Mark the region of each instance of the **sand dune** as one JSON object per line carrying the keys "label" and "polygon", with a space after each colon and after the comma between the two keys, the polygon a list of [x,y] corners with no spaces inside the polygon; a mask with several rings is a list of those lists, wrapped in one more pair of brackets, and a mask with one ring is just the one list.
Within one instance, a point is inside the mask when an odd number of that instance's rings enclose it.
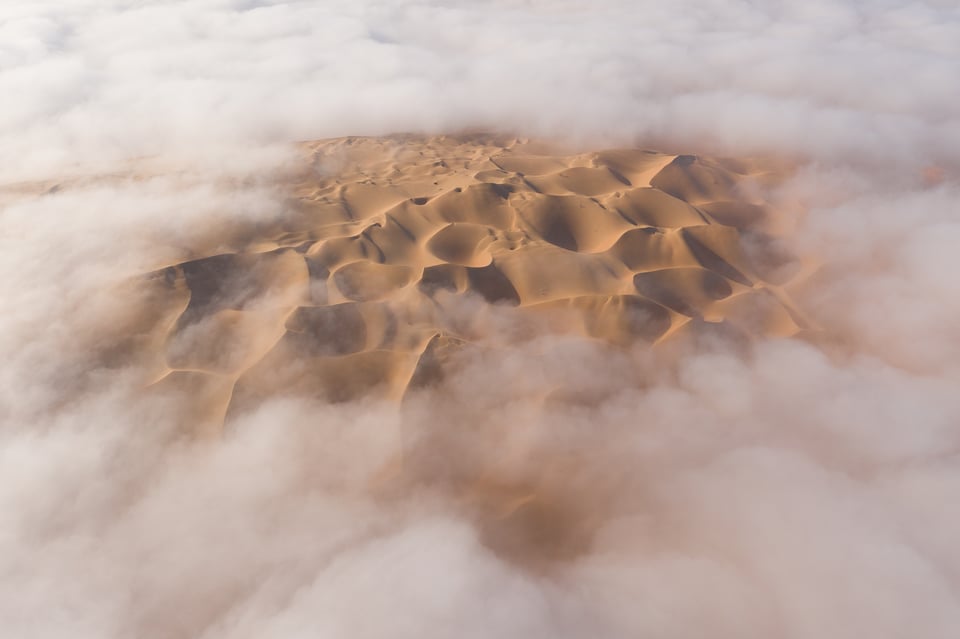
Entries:
{"label": "sand dune", "polygon": [[794,335],[808,328],[784,287],[798,270],[797,259],[781,250],[769,221],[777,216],[756,194],[775,177],[755,163],[627,149],[564,155],[537,143],[512,139],[397,136],[385,138],[347,138],[303,144],[303,165],[287,177],[290,207],[273,226],[254,229],[233,250],[173,265],[148,275],[156,317],[179,316],[156,328],[158,348],[141,356],[153,359],[157,387],[186,382],[194,386],[210,425],[272,397],[293,393],[336,402],[371,395],[401,400],[415,388],[442,380],[445,360],[470,344],[489,342],[496,325],[463,318],[464,300],[475,300],[528,327],[526,333],[567,332],[622,348],[681,341],[714,326],[746,335]]}

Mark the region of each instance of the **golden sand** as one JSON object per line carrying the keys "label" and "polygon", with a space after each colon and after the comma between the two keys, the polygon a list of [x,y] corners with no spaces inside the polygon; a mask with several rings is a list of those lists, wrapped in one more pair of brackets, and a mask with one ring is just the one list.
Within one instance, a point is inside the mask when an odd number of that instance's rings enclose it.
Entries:
{"label": "golden sand", "polygon": [[[437,383],[456,352],[480,342],[508,347],[511,339],[529,339],[544,332],[574,334],[622,348],[673,343],[710,330],[732,335],[795,335],[806,328],[786,289],[799,264],[778,246],[776,215],[762,195],[784,176],[763,163],[629,149],[563,155],[542,144],[514,139],[398,136],[383,138],[346,138],[303,144],[303,162],[286,184],[290,205],[279,223],[248,229],[234,251],[213,253],[147,275],[148,303],[141,316],[155,325],[140,345],[153,369],[153,388],[189,388],[198,420],[220,425],[235,412],[287,393],[338,402],[371,395],[401,400],[414,389]],[[489,313],[510,309],[511,328],[489,320]]]}

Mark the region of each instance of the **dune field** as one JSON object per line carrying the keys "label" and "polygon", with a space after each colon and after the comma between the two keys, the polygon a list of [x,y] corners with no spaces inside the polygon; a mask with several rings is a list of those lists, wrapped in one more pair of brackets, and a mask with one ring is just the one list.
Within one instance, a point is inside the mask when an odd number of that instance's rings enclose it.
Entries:
{"label": "dune field", "polygon": [[[400,410],[398,449],[368,477],[374,490],[407,495],[423,482],[474,514],[492,550],[526,566],[588,550],[591,536],[611,513],[591,512],[588,523],[575,521],[587,496],[568,491],[554,472],[538,470],[568,463],[569,451],[555,451],[538,440],[551,437],[551,414],[594,409],[614,394],[650,385],[673,372],[678,358],[712,341],[744,347],[765,337],[817,338],[818,333],[791,300],[789,290],[816,268],[788,251],[779,237],[790,221],[763,198],[790,174],[784,163],[675,155],[637,148],[563,154],[552,145],[513,138],[475,135],[355,137],[301,144],[298,158],[279,178],[287,202],[284,213],[264,223],[233,226],[190,246],[191,258],[133,278],[122,285],[140,302],[128,307],[102,362],[140,371],[144,396],[166,397],[189,439],[217,441],[242,417],[285,397],[331,403],[384,401]],[[435,422],[403,408],[408,405],[435,406],[472,366],[497,376],[498,362],[523,353],[521,345],[537,339],[582,342],[602,356],[625,358],[628,378],[613,383],[552,380],[523,398],[533,412],[521,420],[536,423],[522,443],[505,431],[522,427],[509,421],[493,426],[466,406],[456,420]],[[500,467],[504,460],[528,468],[519,476]]]}
{"label": "dune field", "polygon": [[[785,288],[801,269],[800,261],[777,242],[777,214],[761,199],[784,175],[764,163],[671,155],[648,150],[620,149],[559,156],[543,144],[479,136],[423,138],[398,136],[386,138],[348,138],[303,145],[303,163],[287,186],[292,210],[268,226],[229,230],[239,236],[233,249],[193,247],[197,257],[148,274],[140,285],[149,290],[151,303],[143,316],[161,320],[143,353],[157,374],[152,386],[182,386],[210,391],[201,402],[215,430],[229,414],[276,396],[303,395],[335,402],[372,395],[400,400],[419,387],[441,381],[444,367],[460,351],[478,347],[509,349],[523,334],[572,334],[624,349],[688,340],[713,331],[744,338],[801,335],[810,329]],[[491,312],[518,325],[504,335]]]}

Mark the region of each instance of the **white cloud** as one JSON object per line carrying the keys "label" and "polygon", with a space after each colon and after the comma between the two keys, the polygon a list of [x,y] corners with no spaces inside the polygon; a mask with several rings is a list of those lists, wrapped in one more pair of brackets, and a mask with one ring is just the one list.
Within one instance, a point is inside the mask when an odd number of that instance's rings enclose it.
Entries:
{"label": "white cloud", "polygon": [[[513,1],[6,0],[0,8],[0,390],[0,626],[16,637],[211,637],[388,636],[953,637],[960,626],[960,519],[950,505],[960,486],[955,466],[960,408],[960,280],[953,276],[960,210],[960,9],[953,1]],[[817,322],[833,330],[842,348],[828,354],[791,340],[763,342],[747,357],[722,348],[687,356],[677,372],[640,390],[631,384],[627,359],[575,340],[534,340],[506,358],[469,363],[445,396],[398,411],[388,406],[325,406],[293,399],[266,405],[217,445],[185,445],[172,399],[140,397],[130,371],[91,370],[90,353],[135,305],[118,287],[130,276],[180,260],[238,221],[268,220],[284,206],[270,179],[292,140],[331,136],[483,128],[590,143],[660,145],[683,150],[799,155],[809,162],[777,196],[808,208],[791,240],[801,251],[822,257],[827,269],[802,302]],[[430,487],[385,496],[370,488],[372,478],[401,448],[400,426],[462,419],[515,420],[511,443],[528,451],[530,464],[502,463],[506,479],[537,480],[579,519],[604,521],[587,552],[539,572],[488,551],[484,527]],[[546,409],[531,398],[555,383],[575,386],[608,384],[609,399],[592,410]],[[43,196],[23,195],[21,181],[42,181],[44,190],[67,177],[111,171],[114,177]],[[582,460],[558,471],[537,464],[547,458]]]}
{"label": "white cloud", "polygon": [[246,3],[203,0],[134,3],[108,0],[100,2],[7,2],[0,11],[5,20],[0,87],[9,97],[0,111],[0,140],[9,174],[38,171],[75,162],[100,161],[219,145],[261,145],[295,139],[477,126],[618,142],[654,137],[688,145],[714,138],[729,149],[778,150],[786,146],[814,156],[870,157],[900,153],[956,163],[960,128],[954,106],[959,76],[955,30],[959,9],[944,4],[905,2],[866,6],[841,2],[596,2],[592,3],[488,2],[278,2]]}

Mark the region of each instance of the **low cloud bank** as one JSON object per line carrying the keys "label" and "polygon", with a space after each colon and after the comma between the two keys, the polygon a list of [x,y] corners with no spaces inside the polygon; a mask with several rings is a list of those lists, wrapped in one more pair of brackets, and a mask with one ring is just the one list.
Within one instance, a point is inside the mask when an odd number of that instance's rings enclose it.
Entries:
{"label": "low cloud bank", "polygon": [[[0,215],[0,472],[0,624],[17,637],[521,636],[526,637],[954,637],[960,624],[960,518],[950,504],[960,489],[960,282],[952,275],[960,227],[959,10],[950,2],[489,2],[13,1],[0,6],[0,95]],[[232,230],[274,219],[286,204],[275,183],[290,141],[330,136],[485,129],[588,145],[635,145],[800,158],[803,166],[773,199],[797,214],[788,242],[824,266],[797,302],[832,339],[820,347],[798,340],[763,340],[745,353],[721,342],[685,356],[670,370],[651,367],[644,351],[612,352],[570,337],[549,336],[516,346],[510,358],[469,360],[448,385],[404,405],[327,405],[287,398],[242,416],[222,442],[185,441],[176,397],[142,397],[137,370],[92,366],[92,359],[136,321],[129,278],[194,256],[197,247],[229,243]],[[439,450],[460,465],[487,469],[499,485],[463,504],[431,456],[400,475],[419,479],[397,487],[391,467],[415,439],[442,427],[457,434]],[[529,538],[534,526],[505,506],[534,493],[552,539]],[[598,391],[595,405],[542,402],[557,387]]]}
{"label": "low cloud bank", "polygon": [[790,152],[821,158],[876,160],[905,156],[909,161],[956,165],[960,131],[955,105],[960,9],[947,2],[889,2],[868,5],[834,0],[811,2],[525,2],[506,0],[479,2],[408,1],[402,2],[249,2],[216,0],[151,2],[81,1],[68,3],[49,1],[4,3],[0,88],[10,98],[0,110],[0,135],[6,179],[81,163],[122,163],[133,157],[174,154],[180,161],[225,156],[224,147],[258,148],[294,139],[476,128],[565,137],[588,143],[665,142],[702,147],[707,143],[731,150]]}

